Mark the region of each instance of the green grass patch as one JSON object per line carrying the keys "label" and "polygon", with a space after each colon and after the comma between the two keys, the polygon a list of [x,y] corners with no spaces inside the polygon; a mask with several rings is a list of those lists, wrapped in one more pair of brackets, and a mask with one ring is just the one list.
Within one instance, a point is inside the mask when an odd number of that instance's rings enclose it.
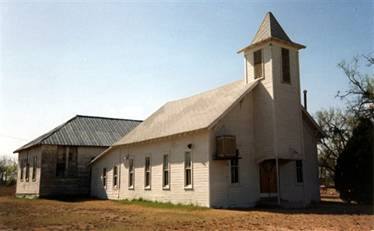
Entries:
{"label": "green grass patch", "polygon": [[138,198],[140,199],[127,200],[129,199],[122,200],[118,200],[119,203],[129,205],[138,205],[146,207],[154,208],[169,209],[173,209],[192,210],[206,210],[209,208],[199,206],[192,204],[175,204],[168,202],[151,201],[143,199],[144,198]]}

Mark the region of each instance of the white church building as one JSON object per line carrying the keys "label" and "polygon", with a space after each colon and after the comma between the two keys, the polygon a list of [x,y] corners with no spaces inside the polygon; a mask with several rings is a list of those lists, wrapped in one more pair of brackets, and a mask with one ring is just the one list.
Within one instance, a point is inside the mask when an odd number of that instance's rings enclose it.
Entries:
{"label": "white church building", "polygon": [[182,99],[169,102],[164,105],[116,143],[92,160],[91,195],[98,198],[119,199],[142,199],[154,201],[188,204],[217,208],[254,206],[261,201],[272,200],[276,203],[285,203],[303,206],[320,199],[317,163],[317,143],[323,134],[318,126],[300,102],[299,50],[306,47],[292,41],[287,35],[272,14],[268,12],[265,17],[251,44],[237,52],[243,55],[245,64],[244,78],[212,90]]}

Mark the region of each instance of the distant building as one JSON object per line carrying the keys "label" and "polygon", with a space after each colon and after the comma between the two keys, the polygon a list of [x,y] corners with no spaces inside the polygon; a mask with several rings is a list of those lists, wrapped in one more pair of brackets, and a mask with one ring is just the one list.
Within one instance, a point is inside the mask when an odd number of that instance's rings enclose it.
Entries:
{"label": "distant building", "polygon": [[16,150],[15,153],[19,153],[18,158],[18,171],[16,192],[16,196],[25,197],[53,196],[68,195],[89,195],[90,185],[90,173],[89,162],[116,141],[136,127],[142,121],[134,120],[118,119],[77,115],[63,124]]}
{"label": "distant building", "polygon": [[250,45],[239,51],[244,56],[245,66],[243,79],[209,91],[179,100],[168,102],[133,130],[94,159],[92,165],[91,194],[99,198],[120,199],[129,199],[140,198],[156,201],[199,205],[209,207],[250,207],[259,202],[273,200],[278,203],[286,203],[303,206],[320,199],[316,145],[322,135],[321,130],[300,102],[299,52],[304,46],[291,41],[272,14],[267,13],[255,37]]}

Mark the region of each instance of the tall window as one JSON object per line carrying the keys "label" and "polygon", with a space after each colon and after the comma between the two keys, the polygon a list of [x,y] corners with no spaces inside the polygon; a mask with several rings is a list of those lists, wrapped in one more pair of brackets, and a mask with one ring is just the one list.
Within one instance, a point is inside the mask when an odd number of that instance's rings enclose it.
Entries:
{"label": "tall window", "polygon": [[134,161],[133,159],[129,159],[129,182],[128,180],[129,184],[129,188],[133,188],[134,186],[135,175],[133,174],[135,174],[134,171]]}
{"label": "tall window", "polygon": [[281,52],[282,54],[282,82],[285,83],[290,83],[290,64],[289,55],[289,51],[288,49],[282,48]]}
{"label": "tall window", "polygon": [[148,190],[151,186],[151,162],[150,157],[146,157],[145,160],[145,188],[148,188]]}
{"label": "tall window", "polygon": [[105,168],[103,168],[102,175],[102,183],[104,187],[106,187],[107,177],[107,169]]}
{"label": "tall window", "polygon": [[303,183],[303,169],[302,160],[296,160],[296,173],[297,183]]}
{"label": "tall window", "polygon": [[119,167],[115,166],[113,168],[113,187],[117,187],[118,185],[118,168]]}
{"label": "tall window", "polygon": [[169,187],[170,177],[169,166],[169,162],[168,155],[164,155],[163,158],[163,186],[164,188],[168,188]]}
{"label": "tall window", "polygon": [[33,157],[32,166],[32,180],[35,181],[36,179],[36,175],[37,161],[37,157],[35,156]]}
{"label": "tall window", "polygon": [[29,181],[30,167],[29,161],[27,158],[26,163],[26,176],[25,174],[26,181]]}
{"label": "tall window", "polygon": [[23,181],[24,177],[24,165],[25,161],[24,160],[20,160],[20,180]]}
{"label": "tall window", "polygon": [[239,167],[238,162],[239,162],[238,158],[235,158],[230,160],[231,176],[231,183],[239,183]]}
{"label": "tall window", "polygon": [[73,147],[69,147],[67,151],[68,155],[67,170],[68,176],[73,177],[77,175],[77,149]]}
{"label": "tall window", "polygon": [[192,161],[191,152],[185,152],[185,161],[184,165],[185,169],[185,187],[192,187]]}
{"label": "tall window", "polygon": [[58,147],[57,152],[56,174],[57,177],[75,177],[77,174],[77,148],[75,147]]}
{"label": "tall window", "polygon": [[254,79],[263,77],[263,73],[262,56],[262,50],[258,50],[254,52]]}

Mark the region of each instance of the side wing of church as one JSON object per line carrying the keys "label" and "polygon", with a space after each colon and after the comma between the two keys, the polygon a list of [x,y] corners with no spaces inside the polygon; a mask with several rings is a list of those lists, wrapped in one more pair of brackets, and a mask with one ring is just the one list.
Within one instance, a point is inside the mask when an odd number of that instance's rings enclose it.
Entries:
{"label": "side wing of church", "polygon": [[320,199],[319,188],[317,154],[317,142],[323,134],[318,126],[300,102],[299,50],[306,47],[292,41],[286,34],[270,11],[265,17],[251,44],[237,52],[243,54],[245,63],[245,73],[243,79],[203,93],[179,100],[168,102],[133,130],[98,156],[92,162],[91,194],[96,197],[114,199],[131,199],[142,198],[147,200],[197,205],[209,207],[249,207],[263,201],[273,201],[278,204],[285,203],[299,206],[303,206]]}

